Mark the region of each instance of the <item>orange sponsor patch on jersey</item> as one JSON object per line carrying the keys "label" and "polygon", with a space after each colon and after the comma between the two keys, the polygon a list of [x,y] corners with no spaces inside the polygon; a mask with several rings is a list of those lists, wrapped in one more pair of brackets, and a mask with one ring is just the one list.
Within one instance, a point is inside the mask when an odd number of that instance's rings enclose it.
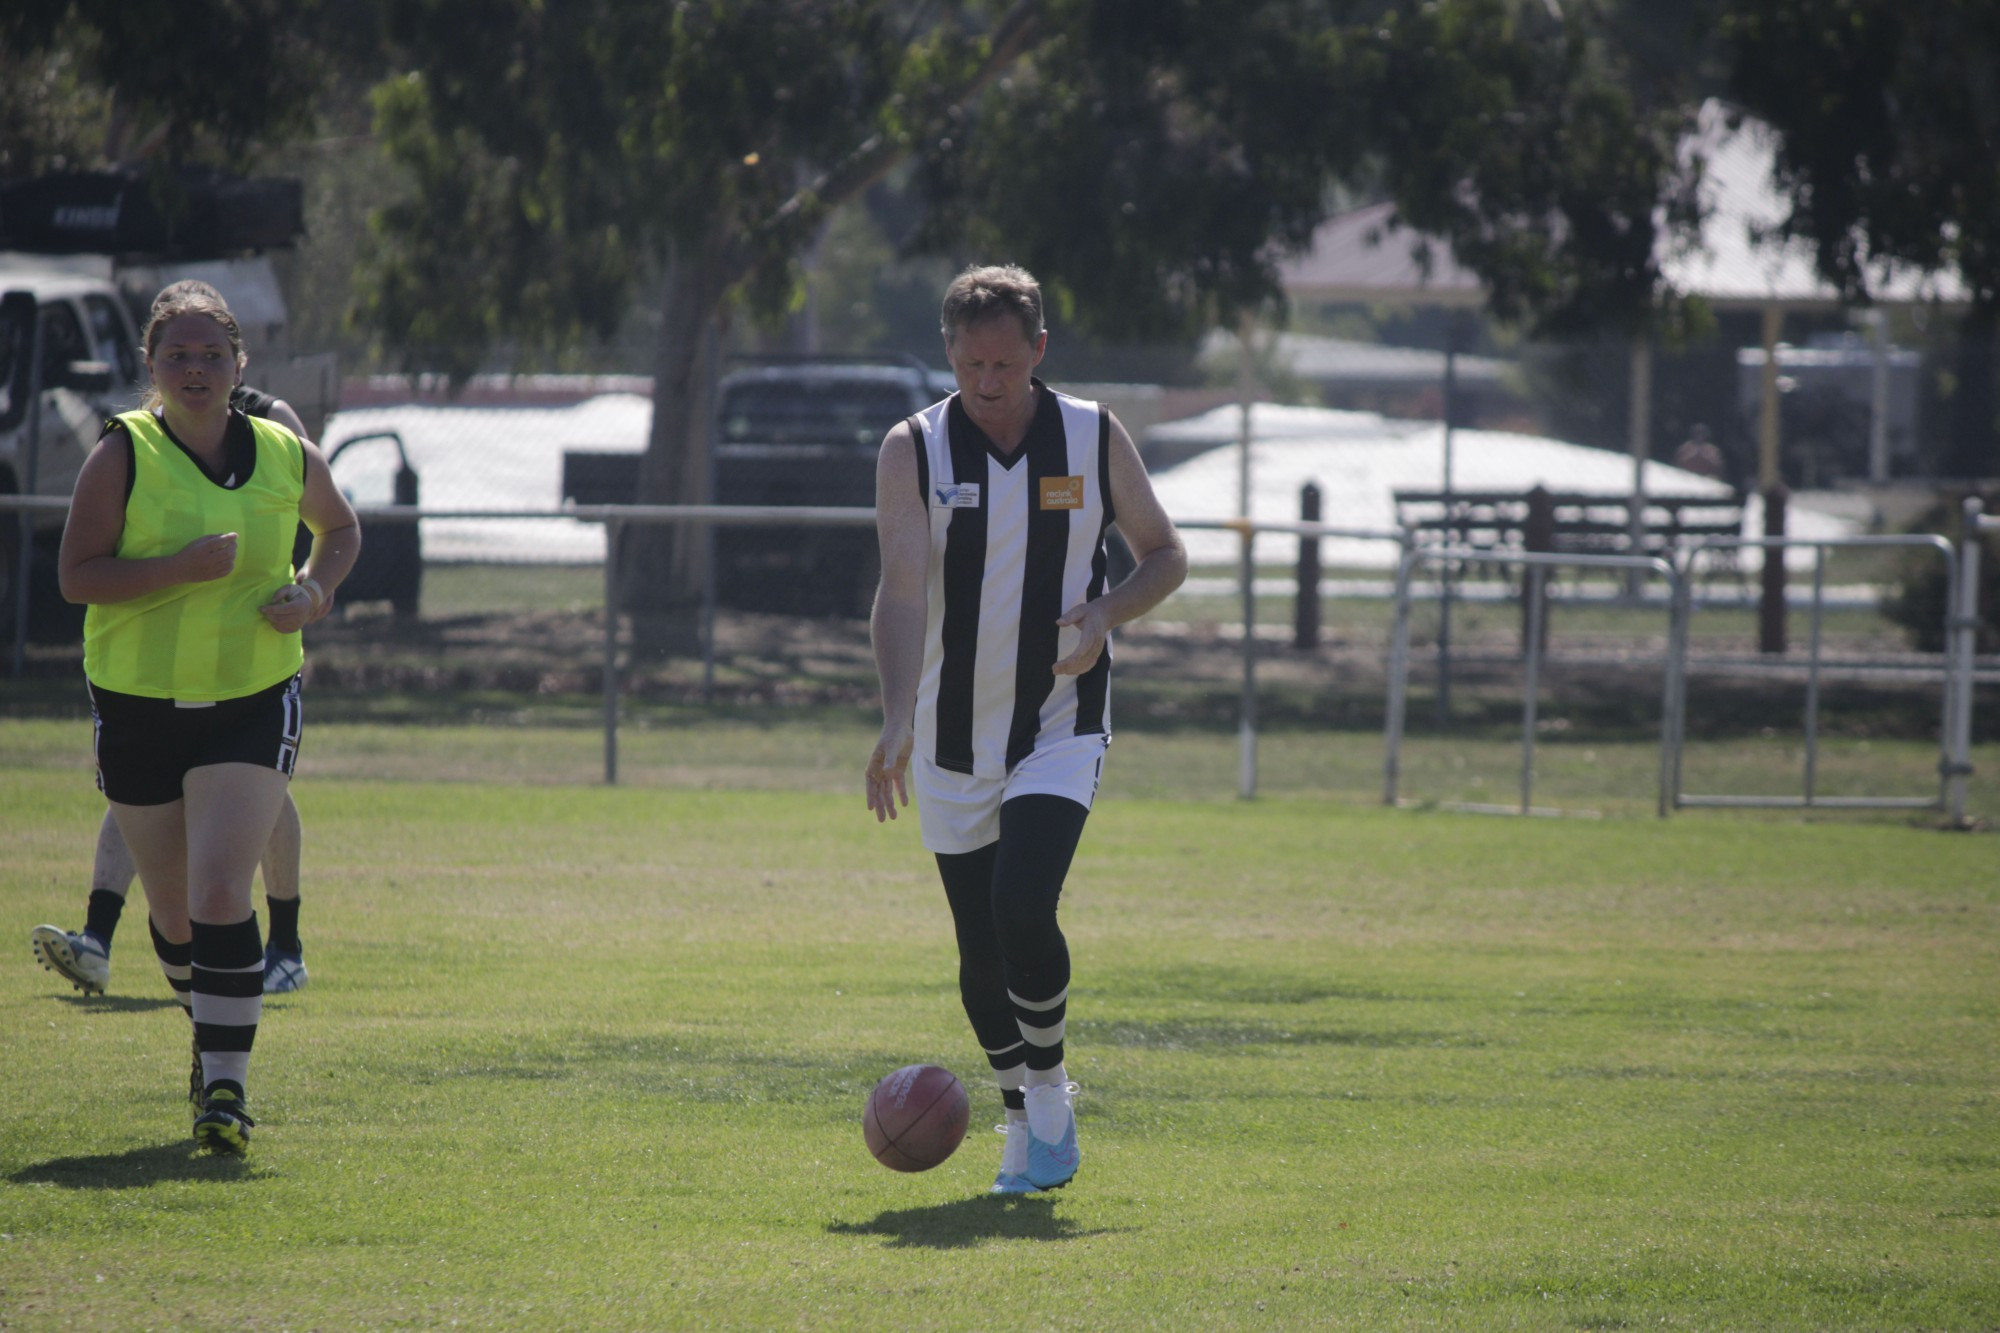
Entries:
{"label": "orange sponsor patch on jersey", "polygon": [[1047,510],[1079,509],[1083,507],[1083,475],[1062,477],[1044,477],[1040,479],[1040,509]]}

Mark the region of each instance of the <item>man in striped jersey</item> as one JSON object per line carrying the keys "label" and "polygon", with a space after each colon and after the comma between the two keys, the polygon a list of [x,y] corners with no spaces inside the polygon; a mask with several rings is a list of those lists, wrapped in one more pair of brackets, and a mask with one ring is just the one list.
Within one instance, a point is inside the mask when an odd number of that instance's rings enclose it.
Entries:
{"label": "man in striped jersey", "polygon": [[[1128,433],[1106,408],[1050,390],[1033,376],[1047,346],[1039,286],[1028,273],[1012,266],[968,268],[947,289],[941,329],[959,391],[889,432],[878,462],[877,504],[882,576],[871,624],[884,710],[884,728],[866,769],[868,803],[878,820],[893,819],[914,785],[924,846],[936,857],[955,924],[963,1005],[998,1080],[1006,1110],[1006,1144],[994,1193],[1021,1194],[1068,1184],[1080,1162],[1063,1044],[1071,960],[1056,914],[1062,886],[1095,795],[1109,738],[1109,631],[1155,607],[1185,579],[1186,550],[1158,502]],[[1138,563],[1129,578],[1107,590],[1104,537],[1115,521]]]}

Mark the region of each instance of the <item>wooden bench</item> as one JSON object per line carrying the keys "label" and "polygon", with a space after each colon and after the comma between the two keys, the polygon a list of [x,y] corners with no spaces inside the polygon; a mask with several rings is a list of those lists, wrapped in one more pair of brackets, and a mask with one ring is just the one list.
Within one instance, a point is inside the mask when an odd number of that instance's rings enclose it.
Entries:
{"label": "wooden bench", "polygon": [[[1398,524],[1446,544],[1484,550],[1624,555],[1634,553],[1629,496],[1555,492],[1539,486],[1525,492],[1455,491],[1448,497],[1437,491],[1398,490],[1393,492]],[[1740,537],[1743,519],[1742,497],[1646,497],[1641,517],[1638,553],[1673,559],[1681,546],[1708,537]],[[1736,547],[1711,552],[1699,573],[1743,579]],[[1524,649],[1528,638],[1527,578],[1521,578]],[[1541,640],[1546,647],[1547,621],[1543,619]]]}
{"label": "wooden bench", "polygon": [[[1557,492],[1538,487],[1528,491],[1453,491],[1448,499],[1442,491],[1396,490],[1393,494],[1398,524],[1449,543],[1480,549],[1616,554],[1632,553],[1629,496]],[[1670,555],[1690,541],[1711,537],[1740,536],[1744,507],[1740,497],[1647,496],[1641,516],[1639,554]]]}

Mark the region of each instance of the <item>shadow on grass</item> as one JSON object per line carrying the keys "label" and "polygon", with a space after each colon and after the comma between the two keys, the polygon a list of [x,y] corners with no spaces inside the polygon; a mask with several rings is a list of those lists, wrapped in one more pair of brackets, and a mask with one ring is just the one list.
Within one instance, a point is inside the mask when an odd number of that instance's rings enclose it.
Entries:
{"label": "shadow on grass", "polygon": [[886,1211],[865,1222],[833,1222],[827,1228],[830,1234],[887,1237],[891,1248],[961,1249],[989,1240],[1066,1241],[1107,1234],[1124,1228],[1085,1228],[1053,1211],[1054,1199],[1045,1195],[1009,1197],[983,1196],[930,1207]]}
{"label": "shadow on grass", "polygon": [[64,994],[50,998],[77,1010],[120,1014],[147,1012],[170,1008],[178,1008],[178,1002],[168,997],[153,997]]}
{"label": "shadow on grass", "polygon": [[1072,1021],[1069,1029],[1091,1043],[1120,1047],[1174,1050],[1237,1050],[1247,1052],[1270,1046],[1320,1046],[1384,1049],[1423,1047],[1479,1048],[1486,1040],[1473,1035],[1440,1031],[1385,1031],[1315,1028],[1298,1025],[1287,1026],[1250,1022],[1163,1020],[1150,1023],[1115,1021]]}
{"label": "shadow on grass", "polygon": [[197,1153],[191,1140],[183,1139],[173,1143],[116,1153],[58,1158],[22,1168],[7,1178],[15,1184],[48,1184],[75,1190],[109,1190],[141,1188],[168,1181],[230,1181],[250,1178],[252,1167],[242,1158]]}

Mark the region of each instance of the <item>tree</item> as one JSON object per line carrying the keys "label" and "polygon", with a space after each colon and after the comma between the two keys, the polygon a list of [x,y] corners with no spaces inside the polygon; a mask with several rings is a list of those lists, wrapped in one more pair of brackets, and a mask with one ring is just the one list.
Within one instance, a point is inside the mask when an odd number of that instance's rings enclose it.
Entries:
{"label": "tree", "polygon": [[1987,0],[1938,0],[1911,6],[1888,0],[1731,0],[1719,7],[1717,30],[1729,98],[1782,135],[1776,171],[1792,202],[1782,231],[1812,243],[1820,271],[1856,302],[1866,302],[1878,265],[1892,260],[1927,271],[1955,269],[1972,307],[1961,334],[1958,420],[1946,469],[1968,477],[1992,471],[1996,458],[1995,331],[2000,325],[2000,96],[2000,7]]}
{"label": "tree", "polygon": [[[902,6],[781,0],[641,6],[594,0],[562,9],[436,0],[404,7],[392,33],[411,70],[378,88],[378,130],[416,187],[410,200],[383,213],[364,312],[372,326],[401,340],[411,363],[467,375],[501,333],[530,350],[615,328],[633,286],[650,273],[660,293],[661,337],[655,365],[655,413],[641,493],[652,500],[700,499],[707,491],[703,354],[712,324],[732,301],[772,310],[791,294],[791,262],[831,212],[897,164],[913,138],[939,124],[1017,57],[1035,34],[1039,8],[1026,2],[981,24],[957,13],[910,36]],[[667,552],[654,552],[635,581],[671,606],[691,598],[698,573],[688,535],[678,533]]]}
{"label": "tree", "polygon": [[[1374,178],[1397,196],[1414,224],[1439,227],[1492,281],[1504,311],[1634,314],[1650,296],[1654,193],[1670,140],[1618,86],[1615,66],[1595,56],[1583,22],[1503,0],[1265,0],[1226,7],[1189,0],[1026,0],[919,5],[902,0],[689,0],[668,8],[425,0],[401,8],[393,36],[408,71],[378,88],[378,128],[416,189],[380,218],[364,314],[377,332],[401,340],[413,365],[467,375],[503,335],[529,352],[610,330],[640,280],[656,280],[661,320],[652,432],[640,479],[643,499],[675,502],[705,495],[704,340],[730,309],[781,310],[795,293],[796,258],[831,213],[909,158],[931,207],[912,247],[960,246],[1029,263],[1046,281],[1058,319],[1125,336],[1183,332],[1276,302],[1278,255],[1308,239],[1336,178]],[[665,606],[692,599],[697,569],[686,547],[650,562],[638,578]]]}
{"label": "tree", "polygon": [[1642,325],[1654,319],[1657,231],[1694,222],[1692,184],[1672,150],[1691,115],[1675,81],[1638,80],[1602,15],[1483,0],[1438,4],[1264,4],[1223,7],[1183,0],[1099,0],[1079,29],[986,97],[978,134],[940,165],[929,158],[940,233],[971,237],[983,251],[1020,253],[1055,282],[1075,321],[1111,337],[1182,334],[1283,304],[1272,261],[1309,241],[1337,192],[1394,200],[1402,224],[1441,238],[1485,280],[1492,313],[1548,333]]}
{"label": "tree", "polygon": [[231,163],[260,143],[279,142],[309,127],[312,95],[330,51],[345,47],[333,34],[358,28],[350,6],[336,26],[318,0],[193,0],[167,16],[154,7],[123,0],[72,0],[68,3],[10,6],[0,13],[0,58],[28,77],[8,80],[0,105],[0,171],[21,176],[44,170],[126,166],[152,159],[167,165]]}

